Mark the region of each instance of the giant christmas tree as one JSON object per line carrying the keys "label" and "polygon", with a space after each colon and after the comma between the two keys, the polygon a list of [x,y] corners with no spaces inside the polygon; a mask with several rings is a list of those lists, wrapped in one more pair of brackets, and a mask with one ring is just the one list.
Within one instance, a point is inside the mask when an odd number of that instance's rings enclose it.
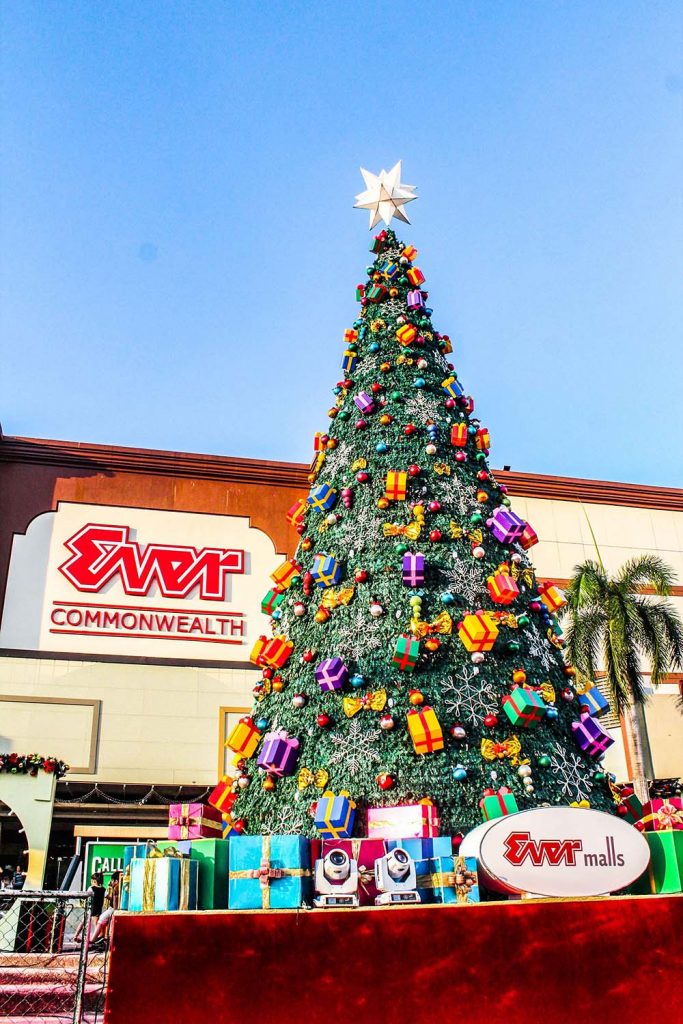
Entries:
{"label": "giant christmas tree", "polygon": [[[599,757],[609,740],[585,708],[600,712],[594,701],[578,694],[572,669],[565,665],[556,613],[564,601],[556,587],[538,585],[526,552],[537,540],[532,528],[514,514],[488,463],[489,437],[451,362],[451,342],[435,328],[416,249],[399,241],[392,230],[382,230],[373,240],[366,281],[355,289],[360,313],[343,335],[342,380],[336,384],[327,427],[316,435],[309,494],[286,515],[302,536],[294,558],[276,571],[262,608],[271,616],[273,637],[258,641],[251,658],[264,669],[250,722],[244,722],[239,744],[251,757],[236,755],[234,820],[248,833],[316,833],[311,810],[323,790],[347,791],[358,805],[354,835],[365,835],[365,808],[433,800],[445,834],[465,832],[480,822],[483,795],[508,789],[519,810],[539,805],[584,802],[607,811],[615,806]],[[356,205],[371,209],[371,227],[394,216],[407,221],[402,207],[415,196],[410,186],[400,184],[400,163],[388,174],[364,174],[367,188]],[[279,751],[271,761],[264,753],[268,744]]]}

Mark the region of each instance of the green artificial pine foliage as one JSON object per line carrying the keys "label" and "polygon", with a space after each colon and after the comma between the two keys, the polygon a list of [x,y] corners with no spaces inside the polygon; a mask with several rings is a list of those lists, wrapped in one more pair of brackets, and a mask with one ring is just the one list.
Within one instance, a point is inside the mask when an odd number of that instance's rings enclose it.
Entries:
{"label": "green artificial pine foliage", "polygon": [[[366,835],[366,808],[432,800],[437,806],[443,834],[464,833],[483,821],[480,805],[485,792],[508,786],[520,808],[588,800],[594,809],[614,809],[609,780],[597,761],[578,750],[570,725],[579,718],[579,702],[562,658],[560,627],[541,601],[531,565],[520,543],[502,544],[486,525],[496,508],[509,506],[509,500],[488,466],[488,440],[467,396],[450,399],[442,383],[454,375],[448,339],[433,328],[430,309],[409,309],[407,293],[419,290],[422,277],[414,262],[414,254],[388,229],[376,237],[367,283],[357,291],[362,311],[344,338],[342,351],[358,361],[335,388],[324,452],[313,461],[311,492],[326,484],[336,492],[332,508],[320,510],[309,505],[295,560],[302,569],[273,613],[274,633],[291,639],[294,651],[281,669],[268,668],[252,715],[263,731],[284,730],[300,742],[295,774],[274,779],[257,765],[258,753],[239,762],[232,818],[243,822],[246,833],[316,833],[311,811],[322,790],[347,791],[358,805],[354,835]],[[550,711],[530,729],[512,725],[501,702],[515,687],[514,672],[526,687],[540,688]],[[456,629],[463,616],[481,609],[489,612],[499,631],[494,646],[482,656],[465,649]],[[416,754],[407,725],[407,714],[432,707],[443,732],[443,748]],[[314,675],[317,664],[341,657],[349,672],[343,689],[322,693]],[[318,555],[332,555],[342,568],[337,584],[320,588],[310,576]],[[520,593],[507,606],[493,602],[486,580],[499,571],[517,584]],[[405,552],[424,554],[425,583],[415,589],[403,583],[402,563]],[[414,670],[404,671],[392,660],[400,637],[420,640]],[[407,472],[406,500],[385,500],[387,472]],[[453,425],[466,424],[465,447],[456,447],[450,439]],[[418,335],[406,346],[397,339],[397,329],[413,324]],[[362,414],[354,400],[362,392],[373,398],[375,410]]]}

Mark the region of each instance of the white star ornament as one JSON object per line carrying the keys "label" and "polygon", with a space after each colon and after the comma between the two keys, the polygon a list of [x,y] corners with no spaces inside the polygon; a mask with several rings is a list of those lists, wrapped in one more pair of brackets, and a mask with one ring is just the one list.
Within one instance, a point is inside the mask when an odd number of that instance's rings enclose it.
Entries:
{"label": "white star ornament", "polygon": [[361,172],[367,189],[356,196],[355,208],[366,209],[370,211],[369,229],[372,230],[381,219],[388,227],[393,217],[410,224],[409,219],[402,208],[405,204],[417,198],[414,186],[401,183],[401,161],[398,161],[391,171],[382,170],[378,176],[361,167]]}

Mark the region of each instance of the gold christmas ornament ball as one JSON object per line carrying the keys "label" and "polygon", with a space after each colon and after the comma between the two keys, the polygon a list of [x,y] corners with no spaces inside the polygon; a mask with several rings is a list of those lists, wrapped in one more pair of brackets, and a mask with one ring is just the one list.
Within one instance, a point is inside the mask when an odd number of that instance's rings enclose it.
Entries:
{"label": "gold christmas ornament ball", "polygon": [[267,791],[272,791],[275,787],[275,783],[274,779],[267,775],[262,784],[262,788]]}
{"label": "gold christmas ornament ball", "polygon": [[429,637],[425,642],[425,648],[431,652],[439,650],[441,643],[439,639],[435,637]]}
{"label": "gold christmas ornament ball", "polygon": [[382,510],[389,508],[389,500],[384,497],[380,497],[376,503],[377,507]]}
{"label": "gold christmas ornament ball", "polygon": [[515,669],[512,674],[512,678],[513,682],[517,685],[521,685],[525,683],[527,678],[526,672],[522,669]]}
{"label": "gold christmas ornament ball", "polygon": [[409,695],[409,703],[413,706],[418,706],[424,703],[424,696],[421,691],[417,690],[410,690]]}

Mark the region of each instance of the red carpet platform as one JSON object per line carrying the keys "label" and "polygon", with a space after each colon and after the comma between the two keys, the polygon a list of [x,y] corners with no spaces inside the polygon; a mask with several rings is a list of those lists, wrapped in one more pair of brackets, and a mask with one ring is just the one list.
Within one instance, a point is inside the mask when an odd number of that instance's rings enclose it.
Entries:
{"label": "red carpet platform", "polygon": [[593,1021],[603,1024],[683,1020],[683,988],[680,984],[683,897],[677,896],[496,903],[454,908],[434,906],[388,910],[170,913],[157,915],[116,915],[113,931],[105,1024],[147,1024],[151,1021],[188,1024],[242,1024],[246,1022],[370,1024],[391,1020],[421,1024],[462,1020],[472,1024],[504,1020],[536,1024]]}

